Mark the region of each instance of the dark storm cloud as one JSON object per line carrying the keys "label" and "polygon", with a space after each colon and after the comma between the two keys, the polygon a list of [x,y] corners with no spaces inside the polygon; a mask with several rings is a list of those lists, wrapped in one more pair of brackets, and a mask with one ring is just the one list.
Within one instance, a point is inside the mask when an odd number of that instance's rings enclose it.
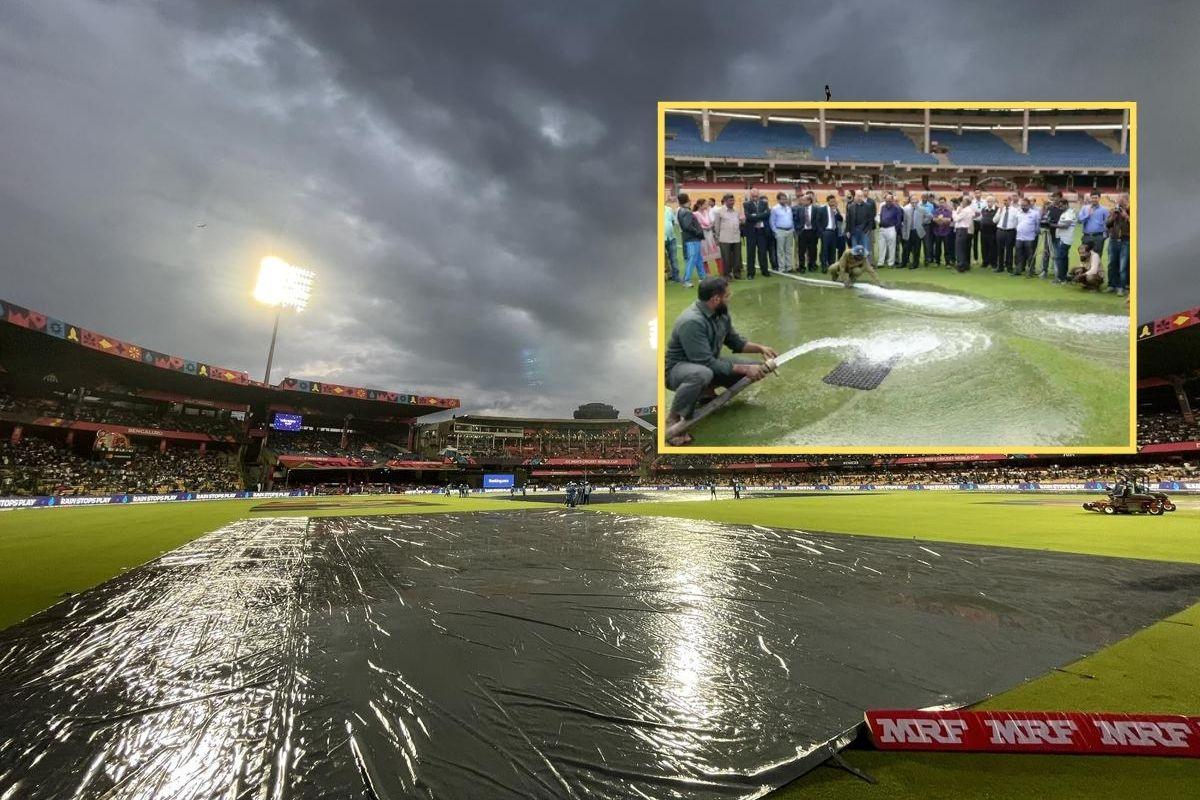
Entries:
{"label": "dark storm cloud", "polygon": [[[878,15],[878,4],[455,3],[5,3],[0,9],[0,241],[4,242],[3,296],[162,349],[259,373],[270,318],[246,298],[258,258],[271,251],[319,271],[315,302],[300,320],[285,320],[275,378],[285,374],[458,395],[470,409],[565,415],[579,402],[601,399],[627,410],[655,399],[654,357],[645,344],[655,301],[655,101],[659,99],[818,99],[827,81],[838,99],[1137,99],[1140,103],[1141,317],[1163,314],[1197,302],[1187,254],[1195,250],[1191,195],[1197,106],[1191,83],[1164,78],[1195,74],[1195,25],[1182,2],[1148,14],[1144,5],[1089,3],[1060,25],[1039,3],[922,6],[921,13]],[[545,389],[531,390],[522,363],[532,355]]]}

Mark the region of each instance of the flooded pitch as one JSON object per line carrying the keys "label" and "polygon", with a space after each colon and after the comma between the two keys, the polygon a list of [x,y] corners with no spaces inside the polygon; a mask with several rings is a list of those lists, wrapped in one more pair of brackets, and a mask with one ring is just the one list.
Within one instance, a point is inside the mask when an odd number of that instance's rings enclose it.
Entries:
{"label": "flooded pitch", "polygon": [[[903,450],[913,446],[1128,446],[1129,437],[1129,316],[1122,313],[1084,313],[1062,302],[1071,290],[1045,285],[1045,301],[986,300],[945,290],[856,286],[850,289],[820,278],[777,274],[778,280],[738,286],[733,313],[739,331],[782,352],[800,351],[773,376],[742,393],[735,401],[690,430],[698,446],[853,446]],[[822,379],[846,362],[890,367],[879,383],[861,387],[831,385]]]}
{"label": "flooded pitch", "polygon": [[0,798],[167,798],[756,797],[813,767],[870,706],[922,706],[978,700],[1113,642],[1200,598],[1200,566],[768,529],[763,527],[553,510],[319,519],[262,519],[237,522],[0,633]]}

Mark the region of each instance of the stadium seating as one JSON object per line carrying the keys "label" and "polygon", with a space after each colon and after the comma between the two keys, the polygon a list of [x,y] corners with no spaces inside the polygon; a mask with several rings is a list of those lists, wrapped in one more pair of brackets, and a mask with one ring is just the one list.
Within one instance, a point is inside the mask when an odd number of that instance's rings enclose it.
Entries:
{"label": "stadium seating", "polygon": [[1138,433],[1138,444],[1165,443],[1196,441],[1200,441],[1200,425],[1189,425],[1180,413],[1157,413],[1139,412],[1137,417]]}
{"label": "stadium seating", "polygon": [[347,433],[345,449],[341,445],[342,433],[334,431],[303,430],[298,432],[271,431],[267,447],[279,455],[361,458],[370,461],[382,461],[391,458],[402,458],[412,456],[411,452],[396,444],[384,441],[379,438],[357,433]]}
{"label": "stadium seating", "polygon": [[676,137],[667,141],[667,154],[677,156],[743,158],[799,158],[802,153],[805,160],[820,160],[888,162],[897,161],[912,164],[936,164],[936,158],[921,152],[903,132],[894,128],[874,128],[869,131],[846,127],[832,127],[827,148],[820,148],[805,128],[796,124],[773,124],[763,127],[758,121],[738,119],[729,120],[713,142],[703,143],[697,123],[689,118],[671,115],[666,120],[666,130]]}
{"label": "stadium seating", "polygon": [[931,133],[931,137],[937,144],[948,148],[947,156],[949,163],[957,165],[994,166],[1026,166],[1030,163],[1028,157],[1021,154],[998,136],[988,131],[965,131],[960,134],[950,131],[938,130]]}
{"label": "stadium seating", "polygon": [[[668,137],[665,150],[669,156],[760,159],[797,157],[802,152],[807,160],[888,163],[896,161],[914,165],[934,165],[938,163],[936,156],[923,153],[901,129],[878,127],[865,131],[858,127],[832,125],[827,148],[819,148],[810,133],[800,124],[774,123],[764,127],[756,120],[732,119],[722,128],[712,142],[704,143],[696,119],[679,115],[667,115],[665,126]],[[1031,131],[1029,135],[1029,154],[1021,154],[1000,137],[988,131],[963,131],[935,130],[932,137],[937,143],[948,148],[947,159],[951,165],[1064,167],[1078,169],[1129,168],[1129,156],[1117,154],[1085,131],[1059,131],[1055,136],[1046,131]]]}
{"label": "stadium seating", "polygon": [[213,452],[202,454],[194,448],[171,448],[162,453],[157,450],[139,450],[127,461],[97,459],[77,454],[70,448],[55,441],[27,435],[18,443],[0,442],[0,495],[99,495],[128,493],[215,492],[237,491],[241,486],[233,454]]}
{"label": "stadium seating", "polygon": [[[463,438],[456,443],[452,436],[439,436],[431,429],[422,438],[421,449],[428,456],[438,455],[447,448],[455,448],[459,455],[477,459],[602,458],[643,459],[647,450],[647,440],[652,440],[650,434],[627,424],[596,427],[573,426],[568,423],[536,426],[525,423],[522,436],[509,438],[492,437]],[[514,421],[514,425],[521,425],[520,421]]]}
{"label": "stadium seating", "polygon": [[1129,167],[1128,156],[1114,153],[1105,145],[1083,131],[1061,131],[1052,136],[1048,131],[1031,131],[1029,135],[1029,163],[1035,166],[1059,166],[1081,168],[1125,168]]}

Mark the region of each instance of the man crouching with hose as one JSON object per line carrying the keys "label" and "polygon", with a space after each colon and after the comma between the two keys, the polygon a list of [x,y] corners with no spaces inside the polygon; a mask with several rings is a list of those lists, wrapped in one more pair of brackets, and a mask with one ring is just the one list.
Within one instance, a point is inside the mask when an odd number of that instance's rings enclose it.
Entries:
{"label": "man crouching with hose", "polygon": [[868,282],[878,286],[882,285],[877,273],[866,256],[865,250],[860,244],[845,251],[838,260],[828,268],[829,277],[835,281],[840,281],[848,288],[864,279]]}
{"label": "man crouching with hose", "polygon": [[[745,377],[755,382],[769,374],[770,366],[765,363],[736,361],[720,357],[723,345],[734,353],[757,353],[770,360],[778,355],[772,348],[748,341],[734,329],[729,313],[728,302],[733,292],[726,278],[712,277],[700,282],[697,301],[682,312],[675,321],[667,346],[665,357],[666,386],[675,393],[667,419],[668,429],[692,415],[697,405],[703,400],[714,398],[716,386],[730,387]],[[691,434],[683,433],[667,440],[674,447],[692,442]]]}

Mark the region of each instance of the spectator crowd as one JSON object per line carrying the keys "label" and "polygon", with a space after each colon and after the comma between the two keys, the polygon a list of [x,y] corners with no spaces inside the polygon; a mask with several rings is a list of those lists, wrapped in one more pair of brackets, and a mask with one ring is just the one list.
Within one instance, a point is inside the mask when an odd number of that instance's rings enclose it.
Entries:
{"label": "spectator crowd", "polygon": [[20,442],[0,441],[0,495],[99,495],[129,493],[218,492],[237,491],[241,486],[233,453],[200,452],[194,447],[169,448],[165,451],[154,450],[137,450],[129,460],[101,459],[77,454],[70,447],[50,440],[26,435]]}

